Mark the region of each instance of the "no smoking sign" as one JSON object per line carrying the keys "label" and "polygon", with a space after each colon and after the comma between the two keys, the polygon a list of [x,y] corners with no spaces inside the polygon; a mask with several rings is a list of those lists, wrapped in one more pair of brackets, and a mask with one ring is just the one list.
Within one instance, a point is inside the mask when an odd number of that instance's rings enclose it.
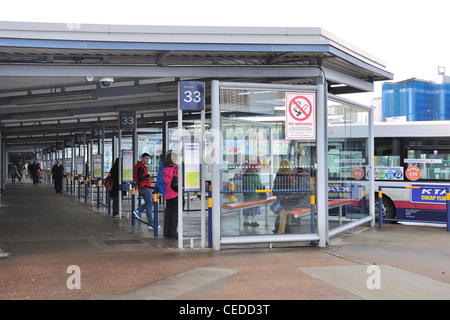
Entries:
{"label": "no smoking sign", "polygon": [[315,139],[315,93],[302,93],[296,92],[294,93],[286,93],[285,97],[286,115],[285,133],[286,139]]}

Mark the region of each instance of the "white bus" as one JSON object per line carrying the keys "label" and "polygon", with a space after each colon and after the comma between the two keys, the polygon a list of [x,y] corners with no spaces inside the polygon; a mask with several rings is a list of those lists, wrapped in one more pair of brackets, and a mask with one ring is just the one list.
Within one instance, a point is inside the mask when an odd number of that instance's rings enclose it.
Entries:
{"label": "white bus", "polygon": [[[383,219],[389,219],[434,222],[446,222],[446,189],[433,189],[433,187],[450,187],[450,121],[418,121],[416,122],[399,122],[375,123],[374,127],[375,181],[376,192],[382,186],[382,195]],[[417,188],[388,188],[393,186],[400,187],[421,187]]]}
{"label": "white bus", "polygon": [[[374,161],[376,218],[378,219],[378,189],[382,185],[382,205],[383,219],[387,219],[436,222],[446,222],[446,189],[433,189],[439,187],[450,186],[450,121],[422,121],[418,122],[402,122],[374,123]],[[368,163],[369,152],[367,139],[368,133],[368,128],[356,122],[332,123],[328,125],[329,138],[328,145],[329,182],[335,184],[344,183],[348,186],[364,186],[368,179]],[[403,187],[421,187],[411,189]]]}

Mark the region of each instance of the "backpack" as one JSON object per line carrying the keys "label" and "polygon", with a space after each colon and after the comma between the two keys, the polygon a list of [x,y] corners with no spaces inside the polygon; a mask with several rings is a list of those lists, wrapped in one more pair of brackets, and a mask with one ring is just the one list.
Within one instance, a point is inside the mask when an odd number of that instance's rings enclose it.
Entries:
{"label": "backpack", "polygon": [[165,186],[163,178],[163,170],[165,166],[166,165],[162,164],[159,169],[157,180],[157,182],[154,187],[155,192],[165,195]]}
{"label": "backpack", "polygon": [[105,179],[105,186],[108,191],[111,191],[112,190],[114,185],[114,181],[112,177],[111,176],[107,176]]}

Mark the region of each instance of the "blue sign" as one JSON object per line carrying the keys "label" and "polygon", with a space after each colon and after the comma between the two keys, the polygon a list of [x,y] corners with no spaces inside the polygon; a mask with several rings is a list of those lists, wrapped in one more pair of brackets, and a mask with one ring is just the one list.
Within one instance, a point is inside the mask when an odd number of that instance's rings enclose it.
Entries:
{"label": "blue sign", "polygon": [[181,110],[204,110],[205,106],[205,82],[185,81],[179,81],[179,106]]}
{"label": "blue sign", "polygon": [[413,185],[413,187],[422,187],[419,189],[412,189],[411,198],[411,202],[421,203],[436,204],[446,204],[446,191],[445,186],[433,185]]}

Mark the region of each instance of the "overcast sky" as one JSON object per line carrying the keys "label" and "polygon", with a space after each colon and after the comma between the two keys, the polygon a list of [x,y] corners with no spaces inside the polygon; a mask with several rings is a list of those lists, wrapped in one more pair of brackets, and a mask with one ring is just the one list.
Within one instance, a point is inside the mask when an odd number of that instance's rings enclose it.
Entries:
{"label": "overcast sky", "polygon": [[[390,72],[394,73],[394,81],[399,81],[415,77],[436,82],[438,66],[446,67],[450,76],[450,25],[445,10],[450,7],[447,0],[379,0],[375,1],[355,0],[323,0],[319,1],[287,0],[230,0],[222,1],[200,0],[162,0],[97,1],[25,0],[23,1],[8,1],[1,4],[0,21],[19,21],[44,22],[118,24],[151,25],[243,26],[320,27],[358,48],[383,61]],[[381,96],[381,85],[376,85],[374,94],[356,97],[359,101],[368,104],[373,96]]]}

